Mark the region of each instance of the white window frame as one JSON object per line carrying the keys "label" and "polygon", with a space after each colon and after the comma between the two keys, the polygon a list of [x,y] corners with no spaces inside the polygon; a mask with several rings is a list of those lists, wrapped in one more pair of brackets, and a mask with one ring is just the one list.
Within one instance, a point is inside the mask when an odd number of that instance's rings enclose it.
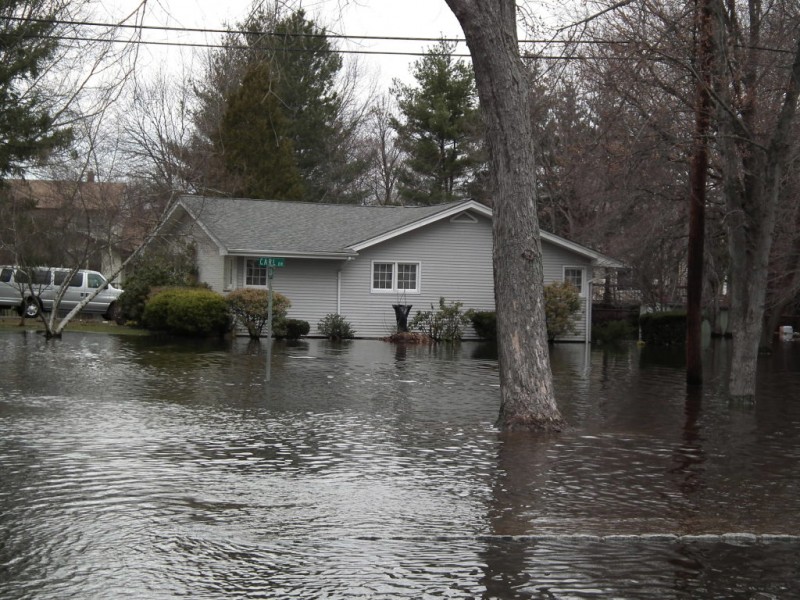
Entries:
{"label": "white window frame", "polygon": [[[408,261],[400,260],[396,261],[388,260],[374,260],[371,262],[370,277],[370,289],[371,293],[380,294],[421,294],[421,262],[417,261]],[[416,269],[416,285],[415,289],[398,289],[399,265],[415,265]],[[376,265],[391,265],[392,269],[391,288],[378,288],[374,287],[375,279],[375,269]]]}
{"label": "white window frame", "polygon": [[[244,283],[245,287],[262,288],[267,288],[268,267],[261,267],[258,263],[260,258],[245,258],[244,279]],[[264,284],[256,284],[248,283],[249,270],[251,261],[255,264],[255,269],[263,270],[265,274],[264,280]]]}
{"label": "white window frame", "polygon": [[565,265],[562,271],[562,281],[569,281],[567,277],[567,271],[570,270],[580,271],[581,275],[581,285],[579,291],[579,297],[586,297],[587,285],[587,269],[585,266],[581,266]]}

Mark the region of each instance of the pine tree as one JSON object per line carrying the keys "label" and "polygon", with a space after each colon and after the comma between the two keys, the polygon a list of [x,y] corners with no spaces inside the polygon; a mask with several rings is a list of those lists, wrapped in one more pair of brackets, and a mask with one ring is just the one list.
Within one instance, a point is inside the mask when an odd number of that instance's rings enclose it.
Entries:
{"label": "pine tree", "polygon": [[46,98],[37,85],[37,79],[55,53],[57,41],[51,37],[55,30],[58,5],[46,0],[3,0],[0,4],[0,179],[10,175],[20,176],[28,164],[43,157],[53,149],[67,145],[71,139],[70,129],[57,127],[53,116],[48,109]]}
{"label": "pine tree", "polygon": [[409,86],[396,82],[394,91],[403,120],[394,119],[393,124],[398,133],[398,144],[408,156],[399,178],[399,192],[406,201],[421,204],[435,204],[464,198],[474,177],[474,171],[479,162],[478,158],[480,129],[474,75],[468,64],[453,57],[453,46],[443,40],[427,52],[425,56],[414,64],[413,73],[417,85]]}
{"label": "pine tree", "polygon": [[234,195],[246,197],[288,200],[299,200],[303,198],[304,190],[294,156],[292,142],[289,132],[289,122],[281,110],[281,104],[273,90],[271,73],[268,63],[256,63],[249,70],[240,87],[230,98],[222,123],[219,153],[223,156],[227,169],[236,176],[237,185],[232,191]]}

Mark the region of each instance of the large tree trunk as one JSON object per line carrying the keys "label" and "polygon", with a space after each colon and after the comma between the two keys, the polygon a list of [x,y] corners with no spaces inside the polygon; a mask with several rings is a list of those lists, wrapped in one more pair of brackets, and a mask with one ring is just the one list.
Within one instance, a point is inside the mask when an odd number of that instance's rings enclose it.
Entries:
{"label": "large tree trunk", "polygon": [[[720,149],[723,163],[723,181],[727,212],[728,242],[731,261],[731,306],[729,323],[733,338],[732,364],[728,393],[735,399],[754,400],[756,385],[756,366],[762,330],[769,261],[773,238],[778,199],[790,153],[790,136],[800,93],[800,38],[796,42],[793,60],[779,113],[771,130],[758,135],[758,125],[766,116],[760,113],[757,62],[751,54],[746,61],[733,61],[728,53],[733,44],[744,37],[740,31],[731,30],[736,20],[725,19],[723,8],[718,5],[720,18],[715,47],[719,60],[717,95]],[[748,42],[751,53],[760,45],[761,4],[751,0]],[[734,94],[738,94],[738,102],[733,102]]]}
{"label": "large tree trunk", "polygon": [[494,206],[493,232],[494,238],[493,256],[497,318],[501,392],[501,405],[498,425],[505,430],[556,430],[562,428],[563,421],[555,403],[544,316],[542,253],[536,209],[535,167],[529,105],[530,86],[520,57],[516,32],[516,6],[514,0],[446,0],[462,27],[472,56],[481,108],[486,128]]}

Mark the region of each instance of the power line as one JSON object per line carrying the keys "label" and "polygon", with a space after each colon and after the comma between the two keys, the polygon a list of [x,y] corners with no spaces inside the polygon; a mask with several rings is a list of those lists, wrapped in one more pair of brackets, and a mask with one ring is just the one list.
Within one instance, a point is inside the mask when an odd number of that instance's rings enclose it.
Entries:
{"label": "power line", "polygon": [[[0,16],[0,20],[22,22],[51,23],[55,25],[94,27],[109,29],[132,29],[140,32],[149,31],[214,34],[231,34],[260,37],[356,40],[400,42],[443,42],[466,43],[464,38],[389,36],[375,36],[323,33],[257,32],[240,30],[197,28],[135,24],[97,22]],[[105,42],[155,46],[215,49],[232,49],[251,50],[253,46],[221,43],[177,42],[137,39],[110,39],[95,37],[58,35],[54,34],[29,36],[36,39],[49,39],[66,41]],[[634,43],[628,40],[606,40],[602,39],[578,40],[543,39],[522,39],[519,44],[557,44],[569,46],[591,45],[595,46],[612,45],[624,46]],[[397,51],[332,49],[327,52],[342,54],[422,57],[430,54],[430,51]],[[555,60],[585,60],[591,57],[576,55],[539,55],[531,53],[524,53],[521,58],[528,59]],[[794,50],[757,46],[741,46],[747,49],[784,54],[793,54]],[[455,58],[471,58],[469,53],[447,53]],[[634,60],[640,57],[607,57],[605,59],[618,60]],[[301,52],[306,50],[300,48],[294,49],[280,48],[284,50]],[[326,52],[316,48],[315,52]],[[279,48],[263,48],[275,50]]]}
{"label": "power line", "polygon": [[[232,34],[246,36],[275,37],[288,37],[318,39],[364,40],[371,41],[436,42],[440,41],[453,42],[458,44],[467,42],[464,38],[435,37],[387,36],[341,34],[326,32],[315,33],[267,32],[227,29],[198,28],[152,25],[65,20],[0,16],[2,20],[10,21],[42,23],[50,23],[54,25],[98,27],[108,29],[132,29],[142,31],[154,31],[188,33],[217,34]],[[627,44],[631,42],[620,40],[570,40],[548,39],[519,39],[520,44],[540,43],[545,44],[554,43],[571,45],[592,44]]]}

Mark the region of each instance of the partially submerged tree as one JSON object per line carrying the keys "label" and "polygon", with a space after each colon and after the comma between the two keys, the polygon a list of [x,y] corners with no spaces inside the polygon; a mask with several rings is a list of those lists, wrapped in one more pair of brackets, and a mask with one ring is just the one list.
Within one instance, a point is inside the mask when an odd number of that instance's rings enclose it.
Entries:
{"label": "partially submerged tree", "polygon": [[544,315],[542,252],[536,208],[535,166],[529,100],[530,87],[520,57],[517,37],[516,6],[514,0],[483,2],[479,0],[446,0],[461,24],[471,53],[485,129],[490,161],[490,183],[494,193],[493,250],[501,391],[501,405],[498,423],[503,430],[559,430],[565,424],[555,402]]}
{"label": "partially submerged tree", "polygon": [[[724,190],[729,251],[731,262],[731,297],[730,324],[733,336],[733,350],[729,392],[733,398],[753,399],[755,395],[757,359],[763,324],[765,297],[778,208],[792,155],[798,98],[800,94],[800,35],[795,27],[800,17],[796,4],[787,3],[765,6],[758,0],[748,0],[744,12],[738,4],[717,4],[717,24],[715,44],[718,65],[715,90]],[[765,44],[781,48],[780,52],[765,52]]]}

